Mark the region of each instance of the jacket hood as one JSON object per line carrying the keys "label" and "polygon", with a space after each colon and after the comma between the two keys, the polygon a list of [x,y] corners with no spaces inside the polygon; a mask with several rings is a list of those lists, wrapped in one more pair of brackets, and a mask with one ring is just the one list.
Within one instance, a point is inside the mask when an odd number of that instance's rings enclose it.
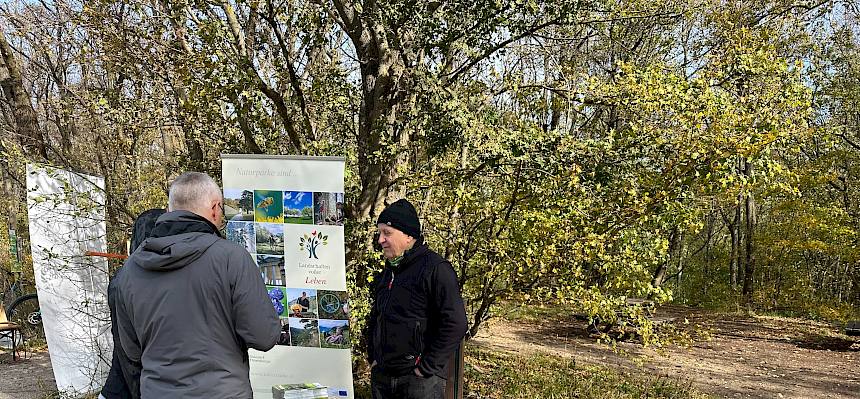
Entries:
{"label": "jacket hood", "polygon": [[175,211],[166,213],[158,218],[151,235],[132,256],[131,260],[141,268],[154,271],[166,271],[175,270],[186,266],[201,257],[205,251],[219,239],[220,235],[214,225],[203,217],[187,211]]}
{"label": "jacket hood", "polygon": [[162,209],[151,209],[140,214],[133,224],[131,240],[131,251],[134,252],[151,234],[159,217],[166,213],[166,210]]}

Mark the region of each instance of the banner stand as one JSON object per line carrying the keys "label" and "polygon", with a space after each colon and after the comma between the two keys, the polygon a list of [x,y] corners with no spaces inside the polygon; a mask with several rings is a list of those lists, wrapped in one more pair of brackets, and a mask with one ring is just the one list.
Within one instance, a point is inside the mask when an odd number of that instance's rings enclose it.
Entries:
{"label": "banner stand", "polygon": [[325,157],[248,155],[223,154],[222,159],[222,176],[227,239],[247,250],[256,263],[282,327],[278,346],[267,352],[249,351],[251,384],[256,399],[269,399],[300,384],[317,384],[326,387],[329,397],[354,398],[351,362],[351,348],[352,336],[346,280],[344,222],[344,191],[345,157]]}

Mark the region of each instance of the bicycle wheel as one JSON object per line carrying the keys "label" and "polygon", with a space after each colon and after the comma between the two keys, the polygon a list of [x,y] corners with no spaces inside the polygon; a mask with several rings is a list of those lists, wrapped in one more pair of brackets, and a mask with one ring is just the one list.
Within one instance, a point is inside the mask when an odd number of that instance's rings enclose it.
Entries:
{"label": "bicycle wheel", "polygon": [[31,347],[44,345],[46,342],[38,298],[36,294],[28,294],[17,298],[9,307],[7,311],[8,319],[21,327],[21,331],[26,341],[27,345]]}

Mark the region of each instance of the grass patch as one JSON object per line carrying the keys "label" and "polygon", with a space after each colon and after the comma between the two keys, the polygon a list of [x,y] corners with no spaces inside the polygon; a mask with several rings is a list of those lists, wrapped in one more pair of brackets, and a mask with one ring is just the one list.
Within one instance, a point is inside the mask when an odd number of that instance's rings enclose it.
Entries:
{"label": "grass patch", "polygon": [[468,348],[466,356],[466,397],[487,399],[504,398],[609,398],[709,398],[692,388],[689,382],[646,374],[635,375],[616,372],[606,368],[597,366],[578,366],[573,360],[549,355],[535,355],[527,357],[491,352],[484,349]]}
{"label": "grass patch", "polygon": [[764,315],[797,318],[826,322],[838,325],[843,324],[850,320],[860,319],[860,309],[846,304],[814,303],[815,302],[791,307],[786,307],[774,309],[768,309],[760,310],[756,313]]}
{"label": "grass patch", "polygon": [[313,218],[310,216],[295,217],[289,216],[284,216],[284,222],[290,224],[313,224]]}
{"label": "grass patch", "polygon": [[565,306],[552,303],[532,303],[525,305],[515,302],[506,301],[500,304],[497,314],[507,320],[515,322],[523,322],[535,324],[542,324],[548,322],[566,322],[570,320],[574,312],[572,308]]}
{"label": "grass patch", "polygon": [[[467,345],[465,375],[464,398],[477,399],[503,399],[530,398],[553,399],[569,398],[590,399],[664,398],[669,399],[705,399],[710,397],[691,387],[689,382],[644,373],[640,374],[620,373],[601,366],[580,366],[570,359],[544,354],[525,356],[496,352]],[[360,399],[371,399],[368,376],[355,381],[355,398]]]}

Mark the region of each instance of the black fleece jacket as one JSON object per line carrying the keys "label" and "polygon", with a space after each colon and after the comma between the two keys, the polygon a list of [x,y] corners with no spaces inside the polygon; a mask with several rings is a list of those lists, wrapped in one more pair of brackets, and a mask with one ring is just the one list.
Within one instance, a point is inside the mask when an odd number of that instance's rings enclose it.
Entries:
{"label": "black fleece jacket", "polygon": [[448,360],[465,335],[467,327],[465,310],[456,274],[450,263],[419,241],[404,257],[396,268],[387,263],[385,269],[376,276],[372,285],[373,302],[368,321],[367,335],[369,362],[376,361],[379,368],[385,372],[394,375],[406,375],[416,368],[425,376],[434,375],[447,378]]}

